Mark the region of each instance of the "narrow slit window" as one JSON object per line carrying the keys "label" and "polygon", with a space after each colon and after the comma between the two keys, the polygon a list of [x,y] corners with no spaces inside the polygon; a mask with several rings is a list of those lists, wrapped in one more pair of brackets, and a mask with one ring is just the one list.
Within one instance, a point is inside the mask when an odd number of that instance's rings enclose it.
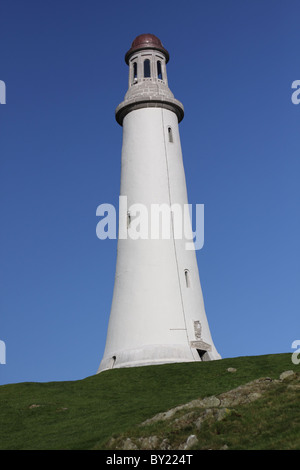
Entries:
{"label": "narrow slit window", "polygon": [[162,76],[162,68],[161,61],[157,61],[157,75],[158,79],[162,80],[163,79]]}
{"label": "narrow slit window", "polygon": [[137,83],[137,62],[134,62],[133,65],[133,84]]}
{"label": "narrow slit window", "polygon": [[131,227],[130,226],[131,221],[131,217],[130,212],[127,212],[127,228]]}
{"label": "narrow slit window", "polygon": [[185,280],[186,286],[188,289],[190,286],[190,275],[189,270],[186,269],[184,272],[185,276]]}
{"label": "narrow slit window", "polygon": [[144,62],[144,77],[147,78],[151,77],[150,68],[150,60],[148,59],[147,58]]}
{"label": "narrow slit window", "polygon": [[173,139],[172,128],[170,127],[168,127],[168,136],[169,142],[173,143]]}

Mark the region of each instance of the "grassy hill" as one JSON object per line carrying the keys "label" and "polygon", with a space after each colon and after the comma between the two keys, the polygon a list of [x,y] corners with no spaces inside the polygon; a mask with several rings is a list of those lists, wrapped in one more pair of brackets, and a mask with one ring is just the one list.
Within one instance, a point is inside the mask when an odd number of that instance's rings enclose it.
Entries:
{"label": "grassy hill", "polygon": [[[136,434],[137,425],[159,413],[196,399],[220,394],[260,377],[278,378],[283,371],[290,370],[300,373],[300,365],[294,365],[291,361],[291,354],[271,355],[233,358],[210,362],[176,364],[112,370],[78,381],[64,382],[8,384],[0,387],[0,449],[32,449],[36,450],[57,449],[102,449],[109,448],[112,436]],[[221,448],[224,442],[229,449],[271,448],[282,449],[300,449],[300,393],[298,385],[289,388],[280,384],[267,395],[253,403],[239,407],[227,418],[210,426],[206,423],[201,431],[201,436],[194,448]],[[157,434],[177,437],[175,432],[162,423],[156,429]],[[227,368],[236,368],[234,373],[228,372]]]}

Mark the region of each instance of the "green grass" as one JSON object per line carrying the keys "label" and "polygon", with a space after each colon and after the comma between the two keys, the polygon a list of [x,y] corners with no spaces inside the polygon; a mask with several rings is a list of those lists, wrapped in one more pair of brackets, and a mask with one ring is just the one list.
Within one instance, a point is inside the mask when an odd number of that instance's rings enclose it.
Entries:
{"label": "green grass", "polygon": [[[262,376],[278,378],[282,371],[292,369],[300,372],[300,367],[291,363],[291,353],[261,356],[242,357],[210,362],[176,364],[112,370],[78,381],[69,382],[25,383],[5,385],[0,387],[0,449],[101,449],[112,435],[129,432],[146,419],[160,412],[199,397],[218,394]],[[267,406],[263,399],[251,405],[258,407],[254,415],[250,405],[248,412],[238,419],[238,427],[235,431],[237,416],[231,416],[223,422],[216,424],[220,427],[205,430],[205,445],[208,449],[213,438],[216,446],[223,445],[221,427],[229,423],[232,429],[232,440],[224,442],[234,448],[247,448],[253,440],[251,433],[257,432],[257,418]],[[280,448],[282,428],[290,440],[298,431],[291,426],[299,402],[295,396],[292,403],[278,392],[273,399],[277,402],[275,415],[271,418],[275,426],[268,437],[267,425],[263,425],[265,432],[264,443]],[[227,372],[227,367],[233,367],[238,370],[233,374]],[[286,420],[285,429],[281,423]],[[241,433],[241,428],[248,431]],[[30,407],[34,404],[40,407]],[[269,420],[270,416],[263,419]]]}

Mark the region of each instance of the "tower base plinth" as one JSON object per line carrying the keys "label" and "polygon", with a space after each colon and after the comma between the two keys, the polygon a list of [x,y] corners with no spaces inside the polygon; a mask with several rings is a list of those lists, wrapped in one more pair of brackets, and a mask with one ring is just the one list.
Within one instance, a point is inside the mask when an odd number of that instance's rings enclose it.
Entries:
{"label": "tower base plinth", "polygon": [[133,349],[116,352],[111,355],[104,357],[101,362],[97,373],[116,368],[136,367],[143,366],[188,362],[196,362],[216,360],[221,359],[221,357],[217,352],[186,347],[182,345],[178,345],[152,345],[137,349]]}

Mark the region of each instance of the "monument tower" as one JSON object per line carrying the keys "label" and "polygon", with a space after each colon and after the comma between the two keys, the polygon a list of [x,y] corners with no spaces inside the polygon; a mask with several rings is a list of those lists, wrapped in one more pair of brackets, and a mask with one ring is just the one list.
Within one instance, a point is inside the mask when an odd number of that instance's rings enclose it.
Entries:
{"label": "monument tower", "polygon": [[[178,362],[185,362],[220,359],[219,355],[213,343],[205,311],[195,250],[186,249],[186,238],[174,237],[174,219],[170,218],[170,238],[145,238],[119,237],[114,289],[104,354],[98,372],[108,369]],[[116,120],[123,128],[120,196],[127,196],[127,205],[141,204],[151,212],[152,205],[188,205],[188,200],[178,124],[184,117],[184,106],[175,98],[168,86],[166,65],[170,55],[157,37],[151,34],[143,34],[136,37],[124,58],[129,67],[129,77],[128,90],[123,101],[116,109]],[[134,220],[135,215],[129,212],[125,213],[127,231]]]}

